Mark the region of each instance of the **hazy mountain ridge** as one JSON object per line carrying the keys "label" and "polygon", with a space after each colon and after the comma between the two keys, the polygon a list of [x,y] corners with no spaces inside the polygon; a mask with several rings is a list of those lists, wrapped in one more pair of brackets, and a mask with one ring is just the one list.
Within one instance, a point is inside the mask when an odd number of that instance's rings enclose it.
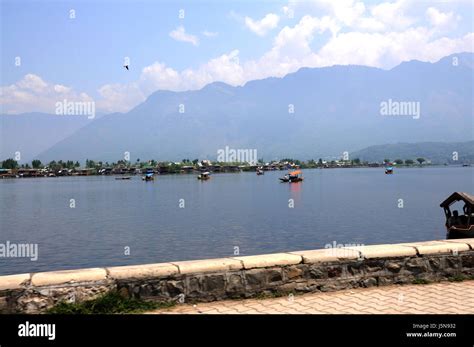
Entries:
{"label": "hazy mountain ridge", "polygon": [[74,134],[77,130],[91,122],[86,116],[61,116],[43,113],[35,112],[16,115],[0,115],[0,160],[15,157],[15,152],[20,152],[21,160],[30,160],[60,141]]}
{"label": "hazy mountain ridge", "polygon": [[[259,158],[267,160],[285,157],[307,159],[339,154],[354,148],[362,148],[377,144],[404,142],[461,142],[474,140],[473,115],[473,53],[460,53],[442,59],[435,64],[416,61],[405,62],[390,70],[361,66],[336,66],[320,68],[303,68],[282,78],[269,78],[249,82],[241,87],[233,87],[221,82],[211,83],[200,90],[181,92],[156,91],[144,102],[125,114],[106,115],[81,128],[40,154],[38,158],[44,161],[60,158],[78,160],[90,159],[111,161],[123,158],[123,152],[130,152],[132,159],[179,160],[185,158],[216,158],[217,150],[227,146],[237,149],[257,149]],[[389,100],[421,102],[420,120],[409,116],[381,116],[379,103]],[[184,113],[179,113],[180,105],[184,105]],[[453,57],[457,57],[457,65],[453,65]],[[295,113],[288,113],[292,104]]]}
{"label": "hazy mountain ridge", "polygon": [[429,160],[434,164],[441,164],[448,163],[453,164],[474,163],[474,141],[458,142],[448,143],[434,142],[412,143],[402,143],[378,145],[368,147],[361,150],[350,153],[350,158],[359,158],[364,161],[377,162],[381,162],[385,159],[389,159],[393,161],[397,159],[405,160],[410,159],[414,160],[420,157]]}

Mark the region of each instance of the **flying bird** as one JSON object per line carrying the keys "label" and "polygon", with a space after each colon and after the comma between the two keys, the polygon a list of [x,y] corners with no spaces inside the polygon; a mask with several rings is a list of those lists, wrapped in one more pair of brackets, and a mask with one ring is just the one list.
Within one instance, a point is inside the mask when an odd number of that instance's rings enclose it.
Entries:
{"label": "flying bird", "polygon": [[124,65],[124,67],[128,70],[129,70],[129,66],[128,65]]}

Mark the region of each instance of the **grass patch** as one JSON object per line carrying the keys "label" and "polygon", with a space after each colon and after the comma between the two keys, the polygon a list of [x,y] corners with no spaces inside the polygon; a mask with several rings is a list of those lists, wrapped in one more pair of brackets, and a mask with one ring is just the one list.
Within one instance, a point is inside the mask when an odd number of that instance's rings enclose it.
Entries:
{"label": "grass patch", "polygon": [[113,291],[105,294],[95,299],[78,303],[69,303],[61,302],[47,311],[48,314],[113,314],[136,313],[175,306],[175,302],[165,303],[152,302],[133,298],[125,298],[117,292]]}
{"label": "grass patch", "polygon": [[474,275],[464,276],[466,275],[458,275],[448,278],[448,281],[453,282],[460,282],[468,280],[474,280]]}
{"label": "grass patch", "polygon": [[414,280],[413,279],[412,284],[430,284],[431,282],[425,279],[419,278],[418,278]]}
{"label": "grass patch", "polygon": [[278,298],[286,296],[288,296],[294,293],[290,293],[278,292],[279,291],[275,292],[267,293],[269,292],[263,292],[259,293],[253,297],[254,299],[261,300],[273,298]]}

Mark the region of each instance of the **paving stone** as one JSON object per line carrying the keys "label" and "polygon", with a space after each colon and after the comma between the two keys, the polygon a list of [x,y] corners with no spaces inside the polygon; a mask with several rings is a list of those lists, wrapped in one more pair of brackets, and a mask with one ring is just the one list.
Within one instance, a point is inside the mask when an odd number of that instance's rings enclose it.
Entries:
{"label": "paving stone", "polygon": [[[197,309],[204,313],[220,314],[224,313],[253,314],[318,314],[450,314],[474,314],[474,280],[459,282],[446,282],[424,285],[407,285],[399,286],[395,285],[382,287],[362,288],[330,293],[312,293],[295,296],[293,302],[280,298],[272,298],[260,300],[222,301],[211,303],[202,303],[194,310],[183,311],[182,307],[156,311],[152,313],[167,314],[176,312],[197,314]],[[401,294],[404,300],[398,300]]]}

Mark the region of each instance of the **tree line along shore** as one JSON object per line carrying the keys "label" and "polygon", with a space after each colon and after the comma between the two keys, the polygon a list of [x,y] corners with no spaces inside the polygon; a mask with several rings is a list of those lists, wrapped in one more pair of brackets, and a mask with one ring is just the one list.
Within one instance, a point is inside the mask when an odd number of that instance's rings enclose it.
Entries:
{"label": "tree line along shore", "polygon": [[379,162],[362,161],[357,158],[350,160],[312,160],[304,161],[288,158],[266,162],[260,159],[257,163],[235,162],[220,162],[196,159],[192,160],[184,159],[179,162],[171,162],[167,161],[161,162],[154,160],[142,161],[138,159],[134,162],[123,160],[111,163],[86,159],[84,167],[79,161],[66,160],[52,161],[44,165],[40,160],[34,160],[30,163],[19,164],[16,160],[10,158],[1,162],[0,177],[5,178],[72,176],[141,174],[146,171],[152,170],[157,174],[175,174],[207,171],[214,172],[229,172],[254,171],[258,168],[268,171],[279,170],[327,168],[352,168],[393,166],[402,167],[422,166],[431,165],[430,161],[424,158],[408,159],[404,160],[400,159],[391,160],[387,158]]}

